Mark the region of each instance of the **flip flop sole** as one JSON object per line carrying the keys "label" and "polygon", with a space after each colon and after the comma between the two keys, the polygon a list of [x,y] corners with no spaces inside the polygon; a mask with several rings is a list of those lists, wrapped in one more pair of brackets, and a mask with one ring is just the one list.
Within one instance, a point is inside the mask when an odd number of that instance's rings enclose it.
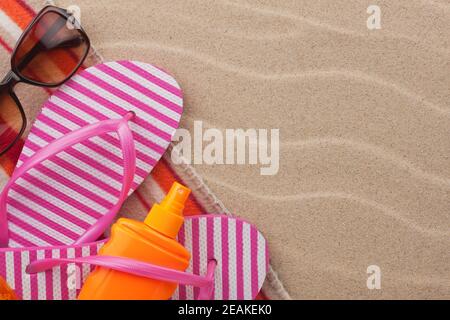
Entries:
{"label": "flip flop sole", "polygon": [[[167,148],[179,124],[183,108],[182,92],[175,79],[157,67],[145,63],[133,61],[118,61],[105,63],[88,68],[76,75],[56,91],[44,105],[32,127],[18,162],[18,167],[37,151],[56,139],[81,127],[104,120],[122,118],[128,111],[133,111],[136,116],[130,124],[136,147],[136,171],[130,193],[134,191],[150,172]],[[11,247],[37,246],[54,246],[71,244],[112,207],[118,200],[123,179],[122,152],[119,139],[115,133],[108,133],[89,139],[70,148],[45,161],[21,177],[12,187],[8,195],[7,206]]]}
{"label": "flip flop sole", "polygon": [[[178,241],[191,251],[192,259],[186,272],[196,274],[205,275],[208,261],[213,259],[217,261],[213,299],[219,300],[254,299],[262,287],[266,274],[269,260],[266,240],[260,232],[252,225],[242,220],[220,215],[204,215],[185,218],[185,223],[178,236]],[[67,258],[84,257],[96,254],[105,241],[102,241],[83,246],[73,246],[42,248],[18,248],[0,249],[0,274],[22,299],[75,299],[83,282],[93,268],[87,265],[80,266],[66,265],[56,267],[49,271],[33,275],[26,274],[25,270],[28,264],[38,259],[62,257]],[[171,299],[188,300],[196,298],[200,289],[180,284]]]}

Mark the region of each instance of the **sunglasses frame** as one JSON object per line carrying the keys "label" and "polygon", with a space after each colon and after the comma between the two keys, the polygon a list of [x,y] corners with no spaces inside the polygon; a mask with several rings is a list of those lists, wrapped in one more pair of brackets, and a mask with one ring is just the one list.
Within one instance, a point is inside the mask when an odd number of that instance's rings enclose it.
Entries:
{"label": "sunglasses frame", "polygon": [[76,21],[76,27],[85,41],[86,47],[86,51],[76,66],[70,74],[60,82],[52,84],[37,81],[29,79],[23,76],[17,69],[18,66],[15,65],[14,60],[17,51],[25,37],[40,20],[44,15],[50,12],[53,12],[65,18],[69,21],[69,18],[73,16],[64,9],[53,6],[46,6],[40,11],[23,32],[19,38],[12,52],[10,61],[11,69],[0,83],[0,89],[6,89],[18,108],[22,118],[22,126],[16,138],[4,149],[0,153],[1,156],[10,150],[13,145],[20,139],[24,132],[27,125],[27,119],[23,107],[14,91],[14,88],[17,83],[25,83],[41,87],[58,87],[72,77],[83,63],[90,51],[90,40],[83,28]]}

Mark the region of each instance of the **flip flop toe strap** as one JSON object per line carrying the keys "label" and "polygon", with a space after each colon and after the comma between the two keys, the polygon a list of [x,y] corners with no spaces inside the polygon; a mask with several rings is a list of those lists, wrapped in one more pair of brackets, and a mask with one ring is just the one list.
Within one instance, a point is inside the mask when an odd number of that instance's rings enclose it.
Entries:
{"label": "flip flop toe strap", "polygon": [[206,276],[201,276],[180,271],[124,257],[98,255],[96,256],[74,258],[60,258],[44,259],[36,261],[27,266],[26,273],[33,274],[48,270],[54,267],[70,263],[85,263],[97,266],[104,267],[114,270],[142,277],[171,282],[186,285],[191,285],[201,288],[197,297],[198,300],[205,300],[211,298],[214,287],[214,272],[217,264],[215,260],[208,261]]}
{"label": "flip flop toe strap", "polygon": [[9,240],[7,209],[7,200],[9,191],[16,181],[28,171],[44,161],[72,146],[95,136],[110,132],[115,132],[118,134],[123,154],[124,167],[123,176],[123,182],[119,198],[115,205],[82,235],[75,243],[78,244],[94,241],[99,237],[110,224],[127,196],[132,184],[135,172],[136,164],[136,152],[132,133],[128,125],[128,121],[134,117],[134,113],[130,112],[120,119],[111,119],[98,122],[81,128],[59,138],[53,141],[43,148],[39,150],[16,169],[0,195],[0,247],[7,247]]}

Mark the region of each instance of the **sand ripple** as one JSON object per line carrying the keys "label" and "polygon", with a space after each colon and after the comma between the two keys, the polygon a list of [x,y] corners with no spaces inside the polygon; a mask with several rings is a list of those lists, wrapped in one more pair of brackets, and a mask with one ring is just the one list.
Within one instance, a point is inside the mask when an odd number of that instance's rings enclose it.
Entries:
{"label": "sand ripple", "polygon": [[329,191],[323,191],[285,195],[280,196],[263,194],[258,193],[215,179],[209,179],[208,177],[204,177],[205,180],[209,182],[229,189],[238,194],[245,194],[260,201],[275,202],[298,201],[296,202],[318,199],[326,200],[333,199],[338,199],[358,203],[362,205],[376,209],[381,214],[392,218],[396,220],[400,223],[417,232],[430,237],[450,237],[450,231],[441,230],[436,228],[426,228],[419,225],[411,219],[405,218],[406,214],[388,207],[379,202],[361,197],[353,194],[349,194],[341,192]]}

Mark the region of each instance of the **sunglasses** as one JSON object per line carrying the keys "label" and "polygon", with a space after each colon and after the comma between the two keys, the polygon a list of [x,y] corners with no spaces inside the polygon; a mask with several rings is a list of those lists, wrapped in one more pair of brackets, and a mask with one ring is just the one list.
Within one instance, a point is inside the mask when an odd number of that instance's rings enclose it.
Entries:
{"label": "sunglasses", "polygon": [[81,65],[89,52],[90,42],[88,37],[72,14],[63,9],[52,6],[47,6],[41,10],[25,30],[19,39],[13,51],[11,59],[11,69],[0,83],[0,156],[7,152],[22,135],[26,127],[26,117],[22,106],[13,89],[17,83],[21,82],[43,87],[56,87],[68,80],[77,70]]}

